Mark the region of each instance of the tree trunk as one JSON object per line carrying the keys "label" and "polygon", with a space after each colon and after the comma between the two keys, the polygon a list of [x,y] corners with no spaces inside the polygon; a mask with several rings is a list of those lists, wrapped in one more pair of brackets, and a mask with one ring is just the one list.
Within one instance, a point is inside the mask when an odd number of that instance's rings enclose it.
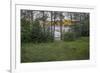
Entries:
{"label": "tree trunk", "polygon": [[53,27],[54,25],[54,31],[53,36],[55,36],[55,31],[56,19],[56,13],[54,11],[54,22]]}
{"label": "tree trunk", "polygon": [[43,15],[42,19],[43,21],[43,26],[44,36],[45,34],[45,21],[44,17],[45,17],[44,11],[42,11]]}
{"label": "tree trunk", "polygon": [[60,27],[61,39],[62,41],[62,20],[60,20]]}
{"label": "tree trunk", "polygon": [[70,17],[71,23],[72,25],[72,13],[70,13]]}
{"label": "tree trunk", "polygon": [[52,15],[53,15],[51,10],[51,30],[50,28],[51,32],[51,36],[52,34]]}

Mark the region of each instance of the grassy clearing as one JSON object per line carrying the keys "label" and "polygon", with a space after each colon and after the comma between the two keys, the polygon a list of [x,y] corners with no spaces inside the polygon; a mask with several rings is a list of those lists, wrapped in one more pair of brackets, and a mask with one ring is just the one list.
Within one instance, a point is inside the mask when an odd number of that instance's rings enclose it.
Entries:
{"label": "grassy clearing", "polygon": [[89,38],[87,37],[81,37],[81,38],[74,41],[65,42],[63,41],[56,41],[52,43],[41,43],[37,44],[31,43],[23,43],[21,46],[21,62],[36,62],[51,61],[56,61],[71,60],[82,60],[89,59]]}

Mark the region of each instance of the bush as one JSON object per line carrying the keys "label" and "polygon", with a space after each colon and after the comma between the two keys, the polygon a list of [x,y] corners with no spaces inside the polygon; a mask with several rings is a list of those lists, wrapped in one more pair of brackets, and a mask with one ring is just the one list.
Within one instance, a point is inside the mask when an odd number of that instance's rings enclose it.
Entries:
{"label": "bush", "polygon": [[44,37],[45,36],[44,40],[45,38],[45,42],[52,42],[54,40],[54,36],[50,34],[52,33],[48,30],[46,30],[45,33]]}
{"label": "bush", "polygon": [[44,32],[44,28],[41,27],[38,20],[35,20],[32,25],[31,36],[32,42],[36,43],[47,42],[51,42],[53,37],[52,38],[51,33],[49,29],[45,28],[45,30]]}
{"label": "bush", "polygon": [[26,19],[21,19],[21,42],[29,42],[31,40],[30,33],[31,35],[30,30],[30,22],[25,20]]}
{"label": "bush", "polygon": [[72,30],[75,34],[76,38],[80,37],[81,35],[82,29],[82,25],[80,24],[75,24],[71,26],[72,28]]}
{"label": "bush", "polygon": [[89,36],[89,21],[88,20],[84,21],[84,24],[82,26],[82,30],[81,35],[84,36]]}
{"label": "bush", "polygon": [[66,32],[65,34],[64,32],[64,36],[63,40],[66,41],[71,41],[75,40],[76,36],[74,32]]}
{"label": "bush", "polygon": [[[21,42],[25,43],[28,42],[38,43],[45,42],[52,42],[54,37],[52,36],[49,28],[45,28],[45,32],[44,29],[44,28],[40,26],[39,20],[36,20],[30,24],[30,21],[28,21],[25,19],[21,19]],[[31,25],[31,26],[30,27],[30,25]]]}
{"label": "bush", "polygon": [[31,41],[35,43],[40,42],[41,42],[42,33],[42,29],[40,25],[39,26],[39,21],[37,20],[32,23],[31,38],[32,40]]}
{"label": "bush", "polygon": [[84,37],[89,36],[89,28],[90,24],[89,19],[89,13],[85,18],[82,23],[83,23],[82,28],[82,36],[86,36]]}

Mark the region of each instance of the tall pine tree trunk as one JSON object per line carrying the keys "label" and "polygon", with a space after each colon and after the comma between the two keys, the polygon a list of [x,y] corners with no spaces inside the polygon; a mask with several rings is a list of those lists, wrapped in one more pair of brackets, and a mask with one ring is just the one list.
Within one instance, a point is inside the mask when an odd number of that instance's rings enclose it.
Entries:
{"label": "tall pine tree trunk", "polygon": [[54,28],[54,32],[53,35],[55,39],[55,31],[56,19],[56,12],[54,12],[54,25],[53,23]]}
{"label": "tall pine tree trunk", "polygon": [[72,13],[70,13],[70,17],[71,23],[72,25]]}
{"label": "tall pine tree trunk", "polygon": [[[55,18],[54,14],[53,10],[52,12],[51,10],[51,34],[53,42],[54,40],[55,27],[55,22],[54,24],[55,20],[54,18]],[[53,17],[53,16],[54,16],[54,17]]]}
{"label": "tall pine tree trunk", "polygon": [[60,37],[62,41],[62,19],[60,19],[60,32],[61,36]]}
{"label": "tall pine tree trunk", "polygon": [[51,32],[51,37],[53,33],[52,32],[52,15],[53,15],[51,10],[51,28],[50,26],[51,30],[50,28]]}
{"label": "tall pine tree trunk", "polygon": [[45,16],[44,11],[42,11],[43,15],[42,19],[43,21],[43,30],[45,36],[45,17],[44,19]]}

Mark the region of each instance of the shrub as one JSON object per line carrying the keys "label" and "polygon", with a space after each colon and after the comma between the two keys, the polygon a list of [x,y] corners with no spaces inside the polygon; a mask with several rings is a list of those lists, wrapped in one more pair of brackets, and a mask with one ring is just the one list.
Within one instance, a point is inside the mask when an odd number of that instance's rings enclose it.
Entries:
{"label": "shrub", "polygon": [[75,34],[76,38],[80,37],[81,35],[82,29],[82,25],[80,24],[75,24],[71,26],[72,28],[72,30]]}
{"label": "shrub", "polygon": [[30,41],[35,42],[40,42],[41,38],[42,31],[40,25],[39,26],[39,21],[37,20],[32,23],[31,38],[32,40]]}
{"label": "shrub", "polygon": [[89,36],[89,23],[87,19],[85,22],[84,20],[84,24],[82,26],[82,30],[81,35],[84,36]]}
{"label": "shrub", "polygon": [[75,36],[76,37],[74,32],[68,32],[64,33],[64,37],[63,40],[66,41],[71,41],[75,40]]}
{"label": "shrub", "polygon": [[53,37],[52,38],[51,33],[49,29],[45,28],[45,32],[44,29],[44,28],[40,26],[39,21],[37,20],[35,20],[32,25],[31,36],[32,42],[36,43],[47,42],[51,42]]}
{"label": "shrub", "polygon": [[31,34],[30,31],[30,22],[25,20],[26,19],[21,19],[21,42],[29,42],[31,40],[30,35]]}
{"label": "shrub", "polygon": [[[21,42],[25,43],[26,42],[40,43],[43,42],[52,42],[54,37],[53,38],[53,34],[52,36],[49,28],[45,28],[45,32],[44,29],[44,28],[40,26],[39,20],[35,20],[34,22],[30,23],[30,21],[28,21],[25,19],[21,19]],[[30,25],[31,25],[31,26],[30,27]]]}

